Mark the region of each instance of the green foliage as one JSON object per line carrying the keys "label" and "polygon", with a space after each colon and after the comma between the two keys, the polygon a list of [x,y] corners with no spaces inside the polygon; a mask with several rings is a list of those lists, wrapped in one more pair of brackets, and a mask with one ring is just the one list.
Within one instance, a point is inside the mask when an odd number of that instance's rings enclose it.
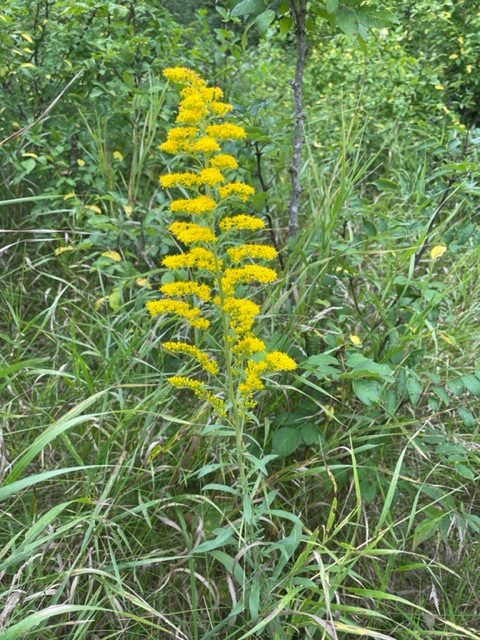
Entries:
{"label": "green foliage", "polygon": [[[292,128],[291,82],[295,55],[294,25],[286,3],[45,1],[5,0],[0,16],[1,139],[34,122],[79,71],[80,76],[42,121],[0,147],[2,242],[0,257],[0,465],[2,516],[0,520],[0,637],[85,640],[97,637],[218,639],[269,638],[276,640],[367,637],[403,640],[432,637],[478,638],[479,549],[479,351],[480,277],[478,211],[478,13],[469,1],[309,2],[316,16],[308,25],[309,49],[304,88],[307,115],[301,229],[297,240],[286,242]],[[169,170],[169,159],[157,149],[174,117],[175,99],[165,88],[160,69],[169,64],[187,64],[223,87],[251,138],[240,151],[241,179],[252,179],[259,193],[250,212],[264,216],[283,259],[277,288],[264,297],[263,331],[269,348],[288,350],[300,365],[298,375],[265,392],[246,435],[250,492],[241,493],[232,430],[213,420],[208,405],[172,395],[164,374],[179,373],[177,363],[159,348],[173,324],[161,319],[153,329],[144,309],[146,300],[167,279],[160,258],[174,249],[167,234],[167,204],[157,178]],[[372,19],[372,10],[388,10],[388,24]],[[434,259],[431,248],[442,245],[447,250]]]}

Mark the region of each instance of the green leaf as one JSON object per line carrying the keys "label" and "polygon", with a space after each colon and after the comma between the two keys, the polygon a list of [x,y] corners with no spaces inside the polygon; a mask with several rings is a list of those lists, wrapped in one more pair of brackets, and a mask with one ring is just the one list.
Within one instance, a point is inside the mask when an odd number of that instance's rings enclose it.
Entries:
{"label": "green leaf", "polygon": [[281,457],[286,457],[295,451],[300,444],[302,439],[301,431],[299,428],[289,427],[283,427],[274,433],[272,440],[272,448],[273,452]]}
{"label": "green leaf", "polygon": [[25,170],[28,175],[36,166],[36,161],[32,158],[28,158],[20,163]]}
{"label": "green leaf", "polygon": [[450,399],[448,394],[444,387],[442,387],[438,386],[433,389],[434,392],[447,407],[450,403]]}
{"label": "green leaf", "polygon": [[469,374],[462,377],[461,379],[467,390],[471,393],[475,395],[480,395],[480,380],[473,374]]}
{"label": "green leaf", "polygon": [[259,14],[265,9],[265,5],[263,0],[243,0],[235,6],[231,12],[231,16],[234,17],[245,16],[254,14],[255,15]]}
{"label": "green leaf", "polygon": [[352,36],[356,34],[358,30],[358,21],[355,12],[351,9],[345,7],[341,7],[336,14],[336,20],[337,24],[342,31],[348,35]]}
{"label": "green leaf", "polygon": [[446,384],[446,386],[453,394],[458,396],[462,394],[465,390],[465,386],[461,378],[457,378],[459,379],[453,379],[449,380]]}
{"label": "green leaf", "polygon": [[355,380],[353,383],[353,389],[355,394],[361,401],[361,402],[367,406],[371,406],[378,403],[381,397],[381,387],[380,383],[374,380]]}
{"label": "green leaf", "polygon": [[421,382],[417,379],[412,377],[407,378],[406,386],[407,392],[411,403],[414,407],[418,403],[423,391],[423,386]]}
{"label": "green leaf", "polygon": [[468,427],[474,427],[475,425],[475,419],[473,415],[469,410],[464,407],[459,407],[457,411],[465,426]]}
{"label": "green leaf", "polygon": [[346,365],[354,371],[356,377],[371,377],[384,380],[386,382],[394,382],[394,378],[392,370],[390,366],[386,364],[375,363],[373,360],[364,356],[360,353],[353,353],[346,359]]}
{"label": "green leaf", "polygon": [[212,539],[205,542],[199,545],[199,546],[192,550],[192,553],[205,553],[223,546],[229,541],[233,534],[233,528],[229,525],[223,528],[215,529],[216,536]]}
{"label": "green leaf", "polygon": [[283,35],[289,32],[292,27],[293,23],[293,19],[290,17],[283,17],[279,22],[280,33]]}
{"label": "green leaf", "polygon": [[437,516],[426,518],[416,527],[413,538],[413,546],[414,550],[419,544],[432,537],[438,530],[439,525],[442,515],[435,515]]}
{"label": "green leaf", "polygon": [[317,378],[324,378],[331,377],[336,380],[340,374],[339,368],[336,368],[339,364],[336,358],[328,354],[318,354],[309,357],[305,363],[303,363],[303,368],[313,370]]}
{"label": "green leaf", "polygon": [[337,0],[325,0],[325,7],[328,13],[332,13],[336,12],[339,6],[339,1]]}
{"label": "green leaf", "polygon": [[317,424],[311,423],[306,423],[301,428],[301,436],[304,443],[309,446],[323,442],[324,440],[323,436]]}
{"label": "green leaf", "polygon": [[268,9],[257,16],[255,20],[255,24],[259,32],[263,35],[268,29],[274,20],[276,15],[274,10]]}
{"label": "green leaf", "polygon": [[26,634],[48,621],[51,617],[69,613],[78,612],[105,611],[97,607],[78,605],[53,605],[27,616],[15,624],[2,631],[1,636],[1,640],[25,640]]}
{"label": "green leaf", "polygon": [[474,480],[475,479],[475,475],[473,471],[467,465],[463,464],[459,464],[457,465],[456,466],[456,472],[463,477],[470,480]]}

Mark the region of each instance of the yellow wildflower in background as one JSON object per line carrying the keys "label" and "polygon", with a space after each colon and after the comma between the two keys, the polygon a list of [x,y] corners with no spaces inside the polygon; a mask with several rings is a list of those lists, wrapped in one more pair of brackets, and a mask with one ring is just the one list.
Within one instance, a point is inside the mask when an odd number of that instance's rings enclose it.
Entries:
{"label": "yellow wildflower in background", "polygon": [[203,351],[194,345],[180,341],[178,342],[169,341],[161,344],[169,352],[189,355],[193,357],[202,367],[206,371],[214,375],[218,373],[219,369],[218,362],[212,359]]}
{"label": "yellow wildflower in background", "polygon": [[212,137],[208,136],[204,136],[200,138],[193,144],[192,149],[193,152],[204,153],[211,153],[222,150],[217,141]]}
{"label": "yellow wildflower in background", "polygon": [[221,183],[225,182],[225,177],[218,168],[212,167],[203,169],[198,176],[198,183],[203,184],[214,187]]}
{"label": "yellow wildflower in background", "polygon": [[214,124],[207,126],[206,131],[207,135],[208,135],[219,140],[236,140],[246,138],[246,132],[244,128],[235,124],[227,123],[221,124]]}
{"label": "yellow wildflower in background", "polygon": [[226,295],[231,295],[235,292],[235,287],[240,284],[247,284],[255,282],[262,284],[265,284],[273,282],[277,279],[278,275],[276,271],[270,268],[258,265],[249,265],[251,264],[238,268],[230,268],[225,270],[221,281],[223,290]]}
{"label": "yellow wildflower in background", "polygon": [[263,352],[266,350],[266,346],[263,341],[252,334],[245,336],[237,342],[233,349],[234,352],[245,357],[248,357],[254,354]]}
{"label": "yellow wildflower in background", "polygon": [[443,244],[441,245],[437,245],[432,248],[430,252],[431,257],[434,261],[443,256],[447,251],[447,246]]}
{"label": "yellow wildflower in background", "polygon": [[102,257],[105,257],[110,259],[116,262],[120,262],[122,261],[122,257],[119,252],[115,251],[106,251],[101,254]]}
{"label": "yellow wildflower in background", "polygon": [[187,187],[191,187],[196,186],[199,182],[199,178],[197,174],[189,172],[184,172],[182,173],[174,173],[166,174],[160,177],[160,183],[163,188],[177,187],[180,186]]}
{"label": "yellow wildflower in background", "polygon": [[232,297],[226,297],[222,306],[225,313],[230,316],[230,326],[235,333],[239,335],[242,335],[251,331],[255,320],[260,312],[260,306],[252,301],[251,300]]}
{"label": "yellow wildflower in background", "polygon": [[194,247],[188,252],[171,256],[168,256],[163,259],[163,265],[169,269],[192,268],[204,269],[211,271],[215,271],[217,265],[217,261],[214,253],[207,249],[200,247]]}
{"label": "yellow wildflower in background", "polygon": [[353,345],[357,346],[361,346],[362,345],[362,341],[360,337],[359,336],[354,334],[350,334],[349,338]]}

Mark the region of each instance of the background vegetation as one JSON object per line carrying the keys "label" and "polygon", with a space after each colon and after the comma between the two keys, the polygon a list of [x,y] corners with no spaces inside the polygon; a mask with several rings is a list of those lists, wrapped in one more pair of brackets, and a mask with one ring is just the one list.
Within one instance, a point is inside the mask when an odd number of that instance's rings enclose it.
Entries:
{"label": "background vegetation", "polygon": [[[291,86],[299,54],[293,2],[186,2],[82,0],[4,0],[0,13],[0,172],[2,244],[0,251],[0,418],[0,639],[189,638],[397,638],[480,638],[479,547],[480,289],[478,202],[480,11],[471,0],[389,0],[384,3],[328,0],[308,3],[306,64],[304,77],[305,135],[301,173],[303,189],[298,234],[288,234],[295,111]],[[246,512],[238,491],[231,436],[211,426],[208,409],[186,395],[174,396],[164,380],[179,364],[158,348],[172,320],[151,323],[144,306],[166,277],[160,258],[172,250],[167,199],[157,182],[171,160],[158,149],[175,117],[176,98],[161,75],[162,67],[185,64],[223,88],[250,137],[238,150],[244,179],[256,185],[253,211],[267,219],[270,238],[281,251],[281,280],[266,297],[263,329],[269,343],[289,352],[300,364],[298,372],[263,394],[250,433],[254,461],[252,514]],[[258,536],[252,548],[234,543],[233,531],[241,530],[246,518]],[[117,251],[120,261],[101,255]]]}

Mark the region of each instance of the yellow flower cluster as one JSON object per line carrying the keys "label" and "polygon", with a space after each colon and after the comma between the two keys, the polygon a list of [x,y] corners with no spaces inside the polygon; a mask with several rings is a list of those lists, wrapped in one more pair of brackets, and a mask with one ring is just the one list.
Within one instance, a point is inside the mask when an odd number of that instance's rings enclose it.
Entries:
{"label": "yellow flower cluster", "polygon": [[239,340],[233,348],[233,352],[244,357],[248,357],[256,353],[260,353],[266,351],[266,346],[264,342],[253,334],[248,334]]}
{"label": "yellow flower cluster", "polygon": [[283,352],[276,351],[267,354],[263,360],[259,361],[255,361],[251,360],[247,362],[246,377],[245,382],[240,385],[240,390],[247,398],[254,392],[264,389],[265,385],[260,377],[269,373],[284,371],[292,371],[296,369],[297,365],[293,359]]}
{"label": "yellow flower cluster", "polygon": [[238,215],[226,217],[221,220],[219,224],[221,230],[225,232],[229,231],[233,229],[238,230],[248,230],[253,231],[262,229],[265,227],[265,223],[260,217],[244,214],[240,214]]}
{"label": "yellow flower cluster", "polygon": [[252,197],[255,193],[255,189],[249,185],[239,182],[233,182],[235,183],[230,183],[224,186],[220,187],[219,192],[221,198],[224,199],[234,196],[245,202]]}
{"label": "yellow flower cluster", "polygon": [[205,302],[209,302],[212,298],[212,290],[208,285],[199,283],[195,281],[176,281],[178,282],[166,283],[159,288],[161,292],[170,297],[183,297],[189,295],[194,295]]}
{"label": "yellow flower cluster", "polygon": [[163,265],[167,268],[171,269],[192,268],[202,269],[214,272],[217,267],[217,260],[214,253],[207,249],[200,247],[194,247],[189,252],[165,257],[163,260]]}
{"label": "yellow flower cluster", "polygon": [[233,140],[242,139],[246,138],[246,132],[244,128],[240,126],[234,124],[228,123],[224,123],[220,124],[214,124],[207,126],[206,131],[208,135],[218,140]]}
{"label": "yellow flower cluster", "polygon": [[168,382],[175,388],[186,388],[192,390],[196,396],[200,399],[208,401],[215,409],[219,416],[224,416],[226,412],[225,402],[216,396],[210,391],[207,388],[205,384],[197,380],[184,376],[173,376],[168,378]]}
{"label": "yellow flower cluster", "polygon": [[[223,101],[223,91],[217,87],[208,87],[204,79],[195,72],[181,66],[164,70],[166,79],[182,85],[177,122],[159,148],[167,153],[191,155],[195,169],[160,176],[161,187],[190,189],[194,192],[188,197],[171,201],[170,210],[175,214],[201,216],[201,224],[177,219],[169,225],[169,232],[187,248],[163,259],[163,267],[173,270],[193,269],[190,279],[165,283],[159,288],[166,298],[146,303],[151,315],[172,314],[184,319],[194,328],[207,329],[211,326],[210,317],[220,319],[223,333],[221,343],[224,349],[225,367],[192,342],[166,341],[162,346],[171,353],[192,357],[206,373],[216,376],[217,383],[233,371],[240,378],[239,395],[229,397],[229,406],[249,407],[253,405],[252,392],[264,388],[263,376],[275,372],[295,369],[296,364],[288,355],[277,351],[268,353],[265,343],[253,333],[254,322],[260,313],[260,306],[250,299],[237,297],[236,290],[239,285],[273,283],[278,277],[275,270],[252,261],[275,260],[279,254],[274,247],[264,244],[238,244],[234,237],[225,237],[228,232],[257,231],[265,228],[265,222],[259,217],[245,213],[232,214],[228,212],[230,200],[247,202],[255,193],[255,189],[246,183],[226,178],[224,172],[236,170],[239,166],[236,157],[222,151],[222,142],[240,140],[246,137],[245,128],[225,120],[233,105]],[[226,402],[200,380],[182,376],[168,378],[173,387],[189,389],[199,398],[208,402],[219,416],[226,415]],[[210,309],[208,316],[203,310]]]}
{"label": "yellow flower cluster", "polygon": [[181,222],[175,222],[170,225],[169,230],[179,241],[185,244],[205,243],[214,242],[217,238],[214,232],[208,227],[193,223]]}
{"label": "yellow flower cluster", "polygon": [[227,154],[217,154],[211,158],[209,162],[210,166],[225,170],[233,170],[238,168],[238,163],[234,156]]}
{"label": "yellow flower cluster", "polygon": [[278,275],[276,271],[270,268],[253,264],[249,264],[239,268],[230,268],[225,270],[221,279],[223,292],[227,295],[233,295],[235,291],[235,287],[240,284],[247,284],[257,282],[261,284],[265,284],[273,282],[277,279]]}
{"label": "yellow flower cluster", "polygon": [[245,334],[251,331],[256,317],[260,314],[260,309],[259,305],[250,300],[232,297],[226,297],[222,306],[224,313],[229,316],[230,326],[235,333],[239,335]]}
{"label": "yellow flower cluster", "polygon": [[173,353],[184,354],[192,356],[202,367],[206,371],[214,375],[218,374],[219,366],[217,361],[210,358],[207,354],[197,347],[188,343],[179,341],[178,342],[170,341],[168,342],[162,343],[163,348]]}
{"label": "yellow flower cluster", "polygon": [[210,326],[210,322],[206,318],[202,317],[200,309],[192,306],[188,303],[184,301],[175,300],[167,299],[156,300],[147,302],[147,308],[151,316],[155,317],[162,314],[173,314],[188,320],[191,326],[201,329],[206,329]]}
{"label": "yellow flower cluster", "polygon": [[170,208],[172,212],[180,212],[193,215],[200,215],[211,212],[216,208],[217,204],[213,198],[205,195],[200,196],[188,199],[181,199],[172,201]]}
{"label": "yellow flower cluster", "polygon": [[277,249],[269,245],[255,244],[245,244],[237,247],[233,247],[227,250],[228,254],[233,262],[237,263],[249,258],[252,259],[274,260],[278,255]]}
{"label": "yellow flower cluster", "polygon": [[199,178],[197,174],[190,172],[185,172],[181,173],[172,173],[164,175],[160,177],[160,183],[163,188],[177,187],[181,186],[186,187],[192,187],[198,185]]}

